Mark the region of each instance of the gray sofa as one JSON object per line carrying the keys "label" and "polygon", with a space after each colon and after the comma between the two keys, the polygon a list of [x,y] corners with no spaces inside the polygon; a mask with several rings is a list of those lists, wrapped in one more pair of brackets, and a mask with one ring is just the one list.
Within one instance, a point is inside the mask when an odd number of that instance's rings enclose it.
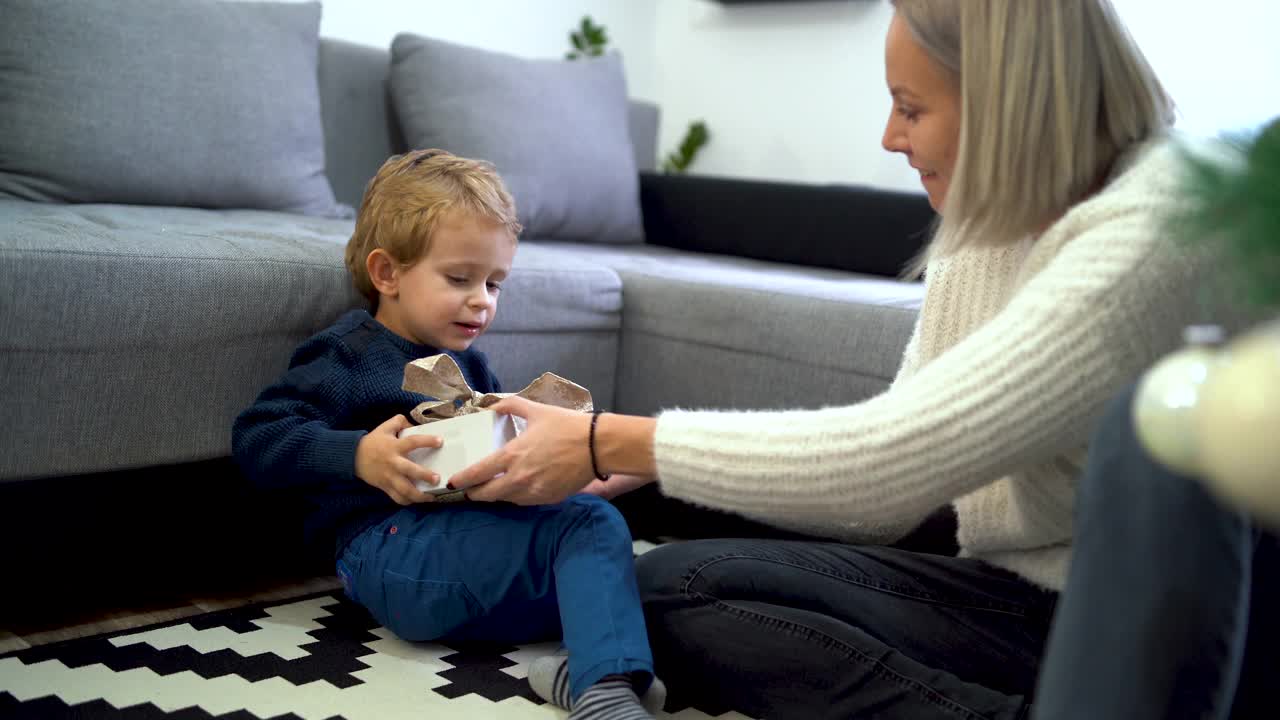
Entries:
{"label": "gray sofa", "polygon": [[[0,198],[0,376],[8,403],[0,418],[0,484],[205,461],[228,455],[230,422],[285,365],[294,346],[361,301],[351,288],[341,256],[353,222],[264,211],[44,203]],[[625,412],[653,414],[665,407],[794,407],[853,402],[883,389],[895,371],[921,298],[921,286],[888,277],[680,249],[652,227],[684,225],[680,217],[650,218],[664,209],[645,206],[648,242],[629,245],[567,243],[551,238],[523,238],[496,322],[480,343],[505,386],[514,390],[548,369],[591,388],[599,406]],[[388,51],[322,39],[319,70],[328,177],[339,200],[357,207],[367,179],[387,156],[405,148],[387,97]],[[658,108],[633,102],[629,125],[640,170],[654,168]],[[904,239],[861,237],[855,225],[822,242],[878,245]],[[662,191],[663,176],[645,173],[646,182]],[[857,197],[851,187],[835,196]],[[749,217],[739,229],[751,233]]]}

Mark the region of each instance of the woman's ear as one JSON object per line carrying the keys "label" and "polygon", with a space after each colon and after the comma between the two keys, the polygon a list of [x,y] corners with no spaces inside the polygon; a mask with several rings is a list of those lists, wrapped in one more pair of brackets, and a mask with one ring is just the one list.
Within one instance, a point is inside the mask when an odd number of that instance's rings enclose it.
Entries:
{"label": "woman's ear", "polygon": [[398,265],[395,261],[385,250],[380,248],[372,250],[366,259],[366,268],[374,288],[383,296],[396,297],[398,293],[398,282],[399,278]]}

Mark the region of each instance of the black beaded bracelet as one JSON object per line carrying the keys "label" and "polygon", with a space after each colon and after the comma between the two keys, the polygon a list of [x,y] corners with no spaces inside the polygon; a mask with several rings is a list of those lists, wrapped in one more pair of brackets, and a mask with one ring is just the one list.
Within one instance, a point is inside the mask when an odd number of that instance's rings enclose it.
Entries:
{"label": "black beaded bracelet", "polygon": [[607,481],[612,475],[602,475],[599,470],[596,459],[595,440],[596,425],[599,417],[604,411],[600,410],[594,410],[592,416],[588,439],[588,445],[591,461],[592,471],[596,479],[603,481]]}

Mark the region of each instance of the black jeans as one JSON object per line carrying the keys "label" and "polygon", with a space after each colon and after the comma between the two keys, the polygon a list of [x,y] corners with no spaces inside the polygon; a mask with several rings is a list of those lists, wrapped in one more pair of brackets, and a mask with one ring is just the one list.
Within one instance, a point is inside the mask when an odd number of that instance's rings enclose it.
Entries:
{"label": "black jeans", "polygon": [[1115,401],[1094,440],[1088,466],[1077,494],[1074,557],[1044,662],[1034,717],[1038,720],[1174,720],[1278,717],[1273,686],[1280,677],[1280,577],[1280,555],[1275,536],[1260,532],[1248,518],[1219,504],[1196,479],[1174,474],[1151,460],[1137,441],[1132,425],[1132,390]]}
{"label": "black jeans", "polygon": [[1057,595],[980,561],[890,548],[775,539],[711,540],[678,543],[654,549],[637,560],[637,571],[656,667],[672,692],[668,712],[690,703],[710,712],[732,709],[757,718],[811,720],[822,718],[1023,718]]}

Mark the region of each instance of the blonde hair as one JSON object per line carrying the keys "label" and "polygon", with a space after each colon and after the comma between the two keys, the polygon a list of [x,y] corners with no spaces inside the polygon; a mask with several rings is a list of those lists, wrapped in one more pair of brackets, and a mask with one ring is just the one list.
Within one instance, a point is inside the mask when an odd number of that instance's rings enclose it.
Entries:
{"label": "blonde hair", "polygon": [[345,262],[357,290],[376,305],[379,295],[368,273],[366,260],[375,249],[383,249],[401,266],[411,266],[429,252],[433,233],[442,218],[454,213],[488,219],[505,227],[515,242],[521,230],[513,200],[493,165],[484,161],[462,158],[439,149],[426,149],[391,157],[384,163],[367,185],[353,233],[346,247]]}
{"label": "blonde hair", "polygon": [[922,270],[929,258],[973,244],[1006,245],[1038,232],[1095,189],[1116,158],[1128,147],[1172,125],[1174,105],[1108,0],[891,0],[897,12],[920,47],[953,76],[961,97],[960,135],[957,158],[933,242],[914,270]]}

